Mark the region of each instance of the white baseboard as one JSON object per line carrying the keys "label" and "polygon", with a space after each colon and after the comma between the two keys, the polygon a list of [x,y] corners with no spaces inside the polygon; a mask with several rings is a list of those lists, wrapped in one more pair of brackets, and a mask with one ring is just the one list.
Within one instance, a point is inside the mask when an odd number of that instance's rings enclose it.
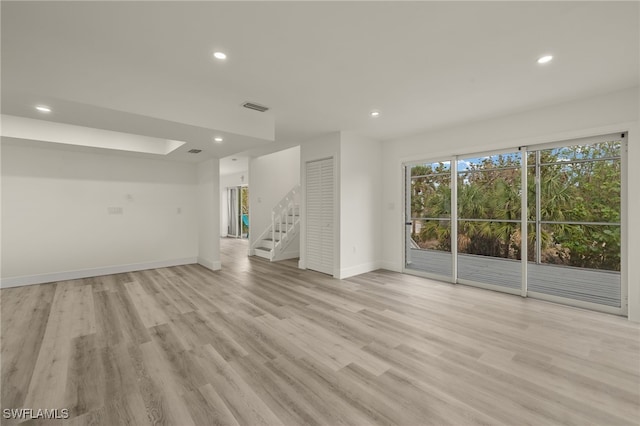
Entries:
{"label": "white baseboard", "polygon": [[351,267],[345,268],[341,268],[339,272],[339,279],[343,279],[358,275],[376,270],[380,268],[380,264],[379,260],[374,262],[369,262],[358,265]]}
{"label": "white baseboard", "polygon": [[402,268],[401,265],[397,265],[393,262],[384,261],[380,261],[379,268],[391,271],[398,272],[402,272]]}
{"label": "white baseboard", "polygon": [[107,275],[145,270],[198,263],[196,258],[183,258],[161,261],[140,263],[134,264],[119,265],[97,268],[59,272],[47,274],[2,278],[0,282],[0,288],[6,288],[47,283],[100,276]]}
{"label": "white baseboard", "polygon": [[197,259],[197,263],[204,267],[213,271],[216,271],[221,269],[221,262],[219,261],[211,261],[198,257]]}
{"label": "white baseboard", "polygon": [[298,268],[301,269],[306,269],[306,265],[305,261],[301,258],[300,257],[298,264]]}

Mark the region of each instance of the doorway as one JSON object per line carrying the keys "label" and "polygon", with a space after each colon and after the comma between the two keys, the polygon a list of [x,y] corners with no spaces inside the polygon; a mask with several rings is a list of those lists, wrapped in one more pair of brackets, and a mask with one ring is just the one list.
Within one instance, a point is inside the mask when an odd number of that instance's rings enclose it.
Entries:
{"label": "doorway", "polygon": [[249,229],[250,225],[249,220],[249,189],[247,184],[242,186],[227,187],[228,224],[227,236],[234,238],[248,239],[249,235]]}

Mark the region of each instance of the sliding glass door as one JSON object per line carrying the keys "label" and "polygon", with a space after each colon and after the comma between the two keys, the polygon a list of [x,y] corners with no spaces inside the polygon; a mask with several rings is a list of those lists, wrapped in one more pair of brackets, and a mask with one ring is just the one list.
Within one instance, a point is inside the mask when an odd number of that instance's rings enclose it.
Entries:
{"label": "sliding glass door", "polygon": [[249,205],[248,186],[235,186],[227,188],[227,216],[228,220],[227,227],[227,236],[237,238],[248,238],[249,232]]}
{"label": "sliding glass door", "polygon": [[451,249],[451,235],[452,231],[451,214],[451,160],[425,163],[405,167],[406,191],[406,210],[407,216],[405,222],[406,241],[405,248],[405,268],[450,280],[453,273],[453,263]]}
{"label": "sliding glass door", "polygon": [[530,203],[532,214],[529,219],[529,227],[534,234],[535,250],[530,257],[531,262],[528,268],[528,291],[539,295],[555,296],[614,307],[621,307],[621,200],[622,166],[621,160],[622,134],[609,140],[593,143],[563,144],[559,146],[536,150],[529,154],[533,164],[531,174],[535,174],[534,196]]}
{"label": "sliding glass door", "polygon": [[458,156],[444,161],[427,161],[405,166],[405,271],[450,281],[616,313],[626,313],[621,273],[624,268],[622,204],[624,165],[623,151],[626,144],[626,134],[615,134],[498,152]]}
{"label": "sliding glass door", "polygon": [[520,294],[521,287],[521,152],[507,152],[505,153],[460,158],[457,162],[457,205],[458,209],[457,246],[458,250],[457,263],[457,274],[459,282],[464,282],[499,288]]}

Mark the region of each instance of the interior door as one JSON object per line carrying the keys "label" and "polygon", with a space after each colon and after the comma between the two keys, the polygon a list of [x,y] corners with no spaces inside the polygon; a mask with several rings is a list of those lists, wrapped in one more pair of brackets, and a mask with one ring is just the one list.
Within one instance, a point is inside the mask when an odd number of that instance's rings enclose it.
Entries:
{"label": "interior door", "polygon": [[306,167],[306,253],[306,268],[332,275],[334,271],[334,161],[332,157],[322,160],[307,162]]}

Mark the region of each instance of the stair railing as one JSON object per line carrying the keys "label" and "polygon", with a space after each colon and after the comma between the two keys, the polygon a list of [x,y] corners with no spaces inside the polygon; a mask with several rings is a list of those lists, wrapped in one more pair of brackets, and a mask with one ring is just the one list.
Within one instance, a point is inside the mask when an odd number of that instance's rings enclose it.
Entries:
{"label": "stair railing", "polygon": [[[295,217],[296,213],[295,208],[299,204],[300,196],[300,185],[295,185],[280,201],[271,211],[271,223],[269,227],[263,231],[254,242],[252,248],[255,249],[258,244],[265,238],[270,235],[273,246],[271,253],[272,260],[277,246],[287,237],[287,233],[295,227],[296,222]],[[279,237],[278,244],[276,244],[276,232]],[[289,210],[293,217],[289,220]],[[276,231],[276,224],[278,224],[278,230]],[[284,237],[283,234],[283,224],[284,226]]]}
{"label": "stair railing", "polygon": [[[296,185],[289,191],[272,211],[272,218],[271,229],[273,246],[272,253],[272,259],[275,254],[276,248],[281,247],[292,231],[294,229],[296,221],[296,205],[298,204],[299,198],[300,186]],[[278,234],[278,239],[276,243],[276,233]],[[279,226],[276,232],[276,225],[276,224]]]}

